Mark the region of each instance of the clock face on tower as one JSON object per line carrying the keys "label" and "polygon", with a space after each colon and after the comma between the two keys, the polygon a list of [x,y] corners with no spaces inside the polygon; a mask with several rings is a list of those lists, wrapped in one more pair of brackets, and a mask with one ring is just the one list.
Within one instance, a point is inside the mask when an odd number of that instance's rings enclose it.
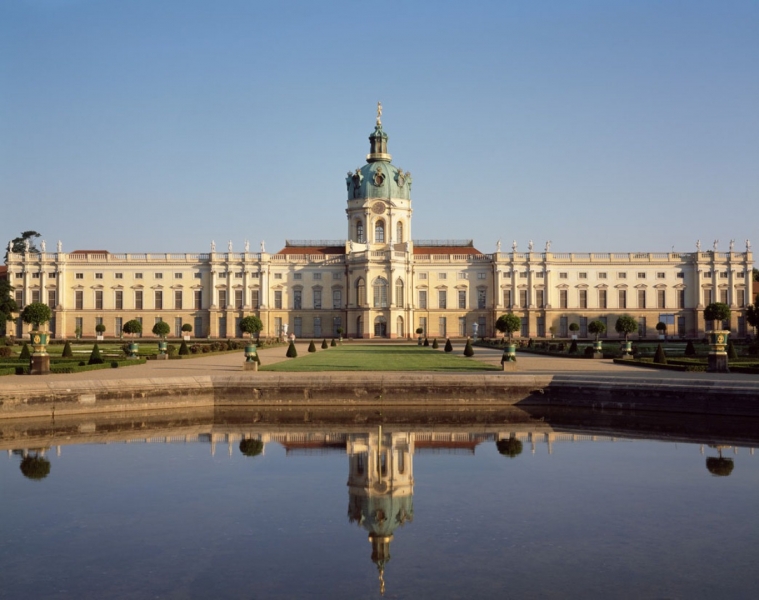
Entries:
{"label": "clock face on tower", "polygon": [[372,212],[379,215],[384,213],[386,209],[385,204],[381,202],[375,202],[372,206]]}

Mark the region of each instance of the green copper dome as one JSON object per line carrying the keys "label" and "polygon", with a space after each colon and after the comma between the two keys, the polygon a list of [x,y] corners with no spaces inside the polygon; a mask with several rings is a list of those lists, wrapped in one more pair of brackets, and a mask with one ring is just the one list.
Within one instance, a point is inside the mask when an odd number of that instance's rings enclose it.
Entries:
{"label": "green copper dome", "polygon": [[393,198],[410,200],[410,194],[412,179],[410,172],[405,172],[391,163],[391,157],[387,152],[387,143],[388,137],[382,128],[381,123],[378,123],[373,133],[369,136],[371,153],[367,156],[367,164],[357,168],[355,172],[348,172],[346,179],[346,184],[348,195],[348,200],[358,199],[381,198],[389,199]]}

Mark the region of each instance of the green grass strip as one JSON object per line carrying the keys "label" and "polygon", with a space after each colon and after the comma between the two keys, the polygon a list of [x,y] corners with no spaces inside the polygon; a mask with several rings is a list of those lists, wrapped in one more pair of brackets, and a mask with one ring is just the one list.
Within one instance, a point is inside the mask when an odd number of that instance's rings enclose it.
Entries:
{"label": "green grass strip", "polygon": [[486,364],[475,359],[452,355],[426,347],[394,345],[362,345],[350,344],[306,354],[300,357],[261,367],[261,371],[284,372],[360,371],[444,371],[453,372],[500,371],[499,366]]}

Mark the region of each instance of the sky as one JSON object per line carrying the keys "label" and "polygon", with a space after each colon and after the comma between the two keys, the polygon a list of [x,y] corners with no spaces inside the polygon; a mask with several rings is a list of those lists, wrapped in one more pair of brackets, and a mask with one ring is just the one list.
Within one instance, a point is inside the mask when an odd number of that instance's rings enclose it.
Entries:
{"label": "sky", "polygon": [[379,100],[394,164],[413,173],[413,239],[473,239],[481,252],[494,252],[498,240],[525,250],[530,239],[539,250],[551,239],[553,252],[693,251],[697,240],[725,251],[731,238],[742,251],[746,239],[759,241],[759,1],[701,0],[386,1],[381,3],[229,0],[3,0],[0,4],[0,245],[28,229],[40,231],[50,251],[60,238],[64,250],[103,249],[113,252],[206,252],[212,239],[223,250],[231,239],[237,252],[248,239],[255,251],[265,239],[267,252],[277,251],[287,239],[344,239],[347,235],[345,174],[365,162]]}

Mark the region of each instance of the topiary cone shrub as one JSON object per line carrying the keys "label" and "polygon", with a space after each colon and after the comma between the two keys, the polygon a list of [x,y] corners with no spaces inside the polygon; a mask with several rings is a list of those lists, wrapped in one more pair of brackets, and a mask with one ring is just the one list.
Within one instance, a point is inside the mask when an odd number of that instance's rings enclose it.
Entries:
{"label": "topiary cone shrub", "polygon": [[189,355],[190,353],[189,348],[185,340],[183,340],[180,346],[178,353],[180,356]]}
{"label": "topiary cone shrub", "polygon": [[425,338],[423,344],[424,347],[429,347],[429,342],[427,338]]}
{"label": "topiary cone shrub", "polygon": [[433,339],[432,348],[434,349],[438,349],[439,347],[437,339],[435,339],[437,338]]}
{"label": "topiary cone shrub", "polygon": [[657,347],[654,358],[654,363],[666,365],[667,363],[667,358],[664,350],[661,343],[657,345]]}
{"label": "topiary cone shrub", "polygon": [[62,353],[62,358],[73,358],[73,353],[70,342],[67,340],[65,343]]}
{"label": "topiary cone shrub", "polygon": [[25,359],[27,360],[31,358],[31,354],[27,343],[25,342],[19,355],[19,359]]}
{"label": "topiary cone shrub", "polygon": [[323,339],[321,346],[322,349],[327,349],[329,346],[326,340],[327,339]]}
{"label": "topiary cone shrub", "polygon": [[731,339],[730,341],[729,339],[727,347],[727,351],[728,359],[733,360],[738,358],[738,355],[733,343]]}
{"label": "topiary cone shrub", "polygon": [[450,339],[447,339],[446,342],[444,349],[445,352],[448,353],[452,352],[453,349],[452,346]]}
{"label": "topiary cone shrub", "polygon": [[576,354],[579,352],[578,345],[576,340],[572,340],[572,342],[569,349],[568,354]]}
{"label": "topiary cone shrub", "polygon": [[93,347],[91,354],[88,361],[88,365],[102,364],[104,362],[100,352],[97,342]]}
{"label": "topiary cone shrub", "polygon": [[332,338],[331,342],[330,343],[330,347],[336,347],[337,345],[335,338]]}
{"label": "topiary cone shrub", "polygon": [[474,351],[471,343],[471,339],[467,338],[466,346],[465,347],[464,352],[464,356],[469,357],[473,356],[474,355]]}
{"label": "topiary cone shrub", "polygon": [[316,352],[316,348],[313,340],[312,339],[308,347],[308,351],[309,353],[313,353]]}
{"label": "topiary cone shrub", "polygon": [[295,345],[293,341],[290,341],[287,352],[286,353],[286,357],[290,358],[294,358],[298,356],[297,351]]}
{"label": "topiary cone shrub", "polygon": [[696,350],[692,340],[688,340],[684,354],[686,356],[695,356],[696,354]]}

